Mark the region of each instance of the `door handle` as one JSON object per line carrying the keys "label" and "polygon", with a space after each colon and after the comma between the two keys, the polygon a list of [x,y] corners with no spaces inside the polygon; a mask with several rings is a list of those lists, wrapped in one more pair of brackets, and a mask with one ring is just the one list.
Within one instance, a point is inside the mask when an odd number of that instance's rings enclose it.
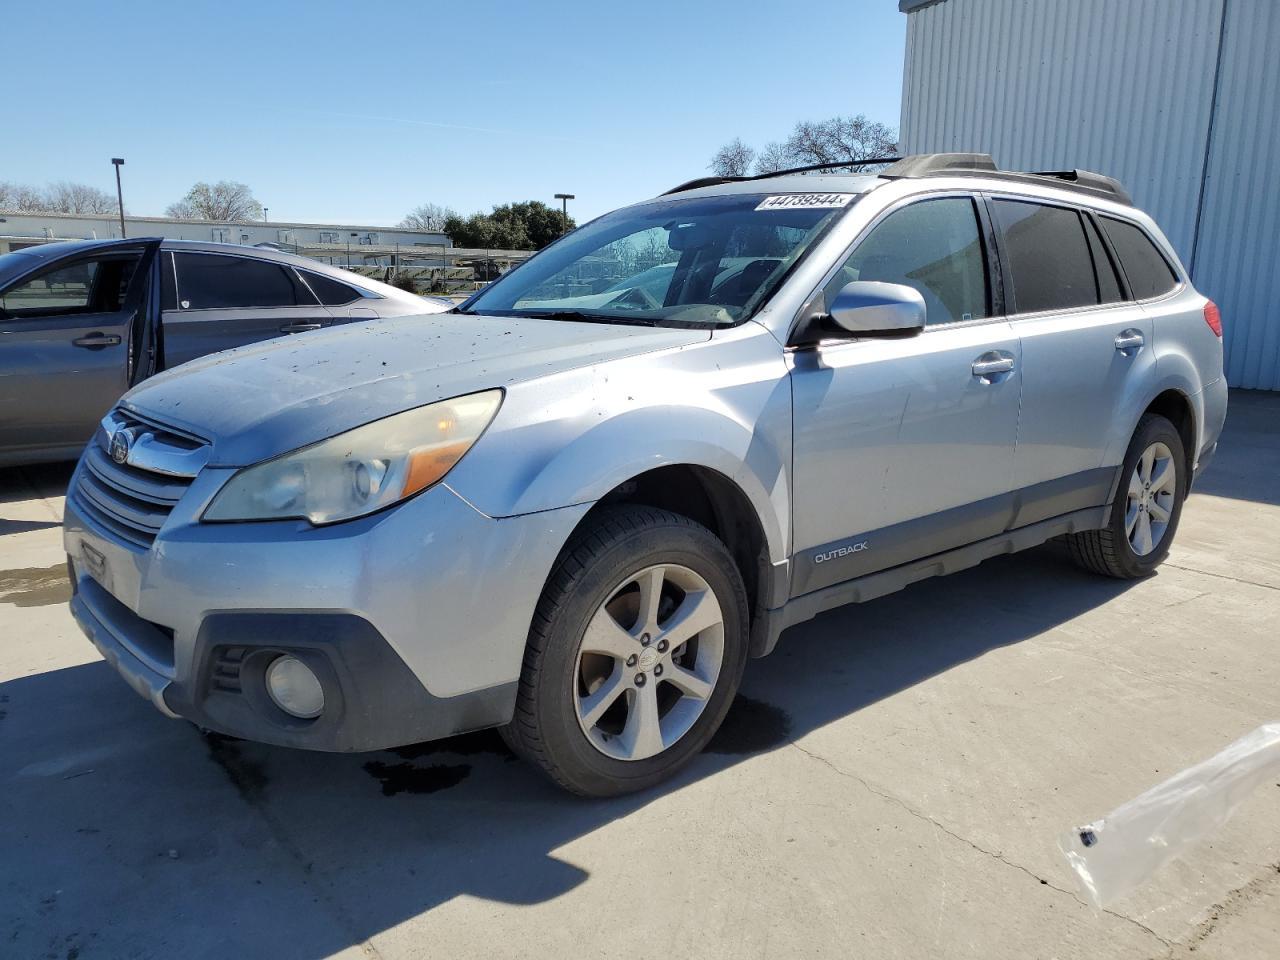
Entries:
{"label": "door handle", "polygon": [[119,345],[122,341],[121,335],[112,334],[106,335],[96,331],[95,333],[73,340],[72,344],[77,347],[88,348],[99,348]]}
{"label": "door handle", "polygon": [[279,330],[286,333],[295,333],[321,329],[323,325],[318,322],[298,321],[300,322],[293,322],[282,325]]}
{"label": "door handle", "polygon": [[975,377],[985,378],[1014,370],[1015,360],[1011,357],[1007,357],[995,355],[985,355],[972,363],[972,372]]}
{"label": "door handle", "polygon": [[1116,337],[1114,342],[1116,350],[1122,353],[1131,350],[1136,350],[1145,344],[1145,339],[1142,333],[1136,330],[1125,330]]}

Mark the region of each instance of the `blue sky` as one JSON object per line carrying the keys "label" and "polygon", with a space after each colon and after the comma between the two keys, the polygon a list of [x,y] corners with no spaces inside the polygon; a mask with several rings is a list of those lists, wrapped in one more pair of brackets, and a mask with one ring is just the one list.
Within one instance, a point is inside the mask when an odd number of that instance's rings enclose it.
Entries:
{"label": "blue sky", "polygon": [[8,120],[0,140],[0,179],[37,184],[66,178],[114,190],[111,156],[124,156],[125,204],[133,214],[159,214],[198,180],[232,179],[248,183],[276,220],[392,224],[419,202],[434,201],[467,213],[502,202],[576,193],[570,209],[580,221],[704,173],[715,148],[737,135],[756,146],[784,137],[796,120],[860,113],[897,127],[906,18],[893,0],[776,2],[453,2],[170,2],[5,4],[5,33],[24,42],[4,44]]}

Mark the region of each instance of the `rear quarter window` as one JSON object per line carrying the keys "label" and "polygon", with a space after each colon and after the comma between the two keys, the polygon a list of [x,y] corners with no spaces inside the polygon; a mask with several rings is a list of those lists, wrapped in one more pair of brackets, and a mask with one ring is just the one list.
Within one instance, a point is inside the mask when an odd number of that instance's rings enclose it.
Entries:
{"label": "rear quarter window", "polygon": [[1160,296],[1177,287],[1178,278],[1172,267],[1144,230],[1134,224],[1103,215],[1101,221],[1117,253],[1134,299],[1145,299]]}
{"label": "rear quarter window", "polygon": [[321,304],[329,306],[338,306],[347,304],[361,298],[361,294],[355,289],[349,285],[326,276],[308,271],[301,271],[307,283],[318,298]]}

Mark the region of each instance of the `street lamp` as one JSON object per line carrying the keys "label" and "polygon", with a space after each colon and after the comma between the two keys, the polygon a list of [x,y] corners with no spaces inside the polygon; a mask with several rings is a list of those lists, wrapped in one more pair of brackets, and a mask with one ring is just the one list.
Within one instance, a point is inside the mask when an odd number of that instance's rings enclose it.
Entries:
{"label": "street lamp", "polygon": [[567,219],[567,201],[570,199],[575,199],[575,195],[563,193],[556,193],[554,196],[562,201],[562,235],[568,232]]}
{"label": "street lamp", "polygon": [[350,270],[351,266],[351,239],[359,235],[355,232],[350,232],[347,242],[347,269]]}
{"label": "street lamp", "polygon": [[269,219],[268,214],[269,208],[263,205],[263,218],[265,224]]}
{"label": "street lamp", "polygon": [[122,196],[121,175],[120,168],[125,162],[123,158],[112,158],[111,161],[115,169],[115,174],[117,182],[117,187],[119,216],[122,238],[126,238],[126,231],[123,204]]}

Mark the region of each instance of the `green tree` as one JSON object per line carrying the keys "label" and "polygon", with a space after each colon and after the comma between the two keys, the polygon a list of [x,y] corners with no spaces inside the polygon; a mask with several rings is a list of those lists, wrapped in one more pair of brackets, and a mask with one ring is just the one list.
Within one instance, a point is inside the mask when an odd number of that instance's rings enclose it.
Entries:
{"label": "green tree", "polygon": [[[565,225],[560,211],[540,201],[535,200],[495,206],[491,213],[476,213],[466,217],[452,213],[445,218],[443,229],[456,247],[486,249],[536,250],[549,244],[565,232]],[[568,231],[576,227],[576,222],[570,217],[567,224]]]}

